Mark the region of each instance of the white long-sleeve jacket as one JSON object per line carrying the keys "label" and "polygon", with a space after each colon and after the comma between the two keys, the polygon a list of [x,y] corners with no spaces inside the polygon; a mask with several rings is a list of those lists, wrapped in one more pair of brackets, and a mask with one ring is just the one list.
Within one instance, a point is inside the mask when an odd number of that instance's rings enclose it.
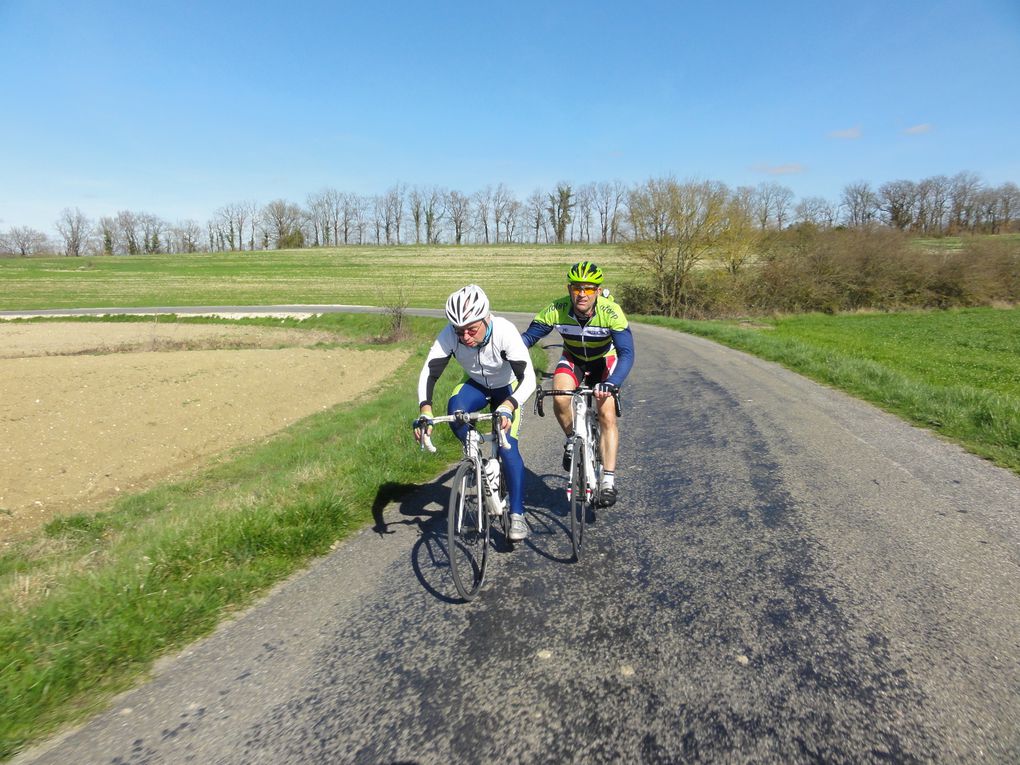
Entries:
{"label": "white long-sleeve jacket", "polygon": [[491,316],[492,331],[486,343],[475,347],[469,347],[460,342],[451,324],[442,330],[433,344],[419,376],[418,395],[420,405],[431,404],[435,384],[447,365],[451,357],[455,357],[469,377],[484,387],[494,389],[517,383],[511,399],[518,408],[534,394],[536,387],[535,371],[529,353],[519,332],[510,320],[497,316]]}

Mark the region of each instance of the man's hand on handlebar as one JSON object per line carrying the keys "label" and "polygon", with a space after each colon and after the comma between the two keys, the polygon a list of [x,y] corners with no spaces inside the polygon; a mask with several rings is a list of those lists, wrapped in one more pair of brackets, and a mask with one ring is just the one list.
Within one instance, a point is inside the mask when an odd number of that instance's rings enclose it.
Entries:
{"label": "man's hand on handlebar", "polygon": [[422,444],[422,440],[423,436],[430,437],[433,429],[432,414],[431,407],[422,406],[419,418],[414,422],[414,436],[417,443]]}
{"label": "man's hand on handlebar", "polygon": [[610,397],[619,390],[618,386],[607,382],[600,382],[594,386],[594,390],[593,395],[596,400],[602,401]]}
{"label": "man's hand on handlebar", "polygon": [[501,406],[495,410],[494,415],[499,418],[499,426],[504,431],[508,431],[511,426],[513,417],[513,411]]}

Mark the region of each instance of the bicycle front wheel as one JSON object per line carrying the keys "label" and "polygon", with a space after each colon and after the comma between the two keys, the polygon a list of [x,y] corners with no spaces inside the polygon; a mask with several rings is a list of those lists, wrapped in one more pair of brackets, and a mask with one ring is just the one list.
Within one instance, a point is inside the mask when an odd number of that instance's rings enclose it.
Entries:
{"label": "bicycle front wheel", "polygon": [[458,593],[466,601],[475,597],[484,580],[489,543],[489,518],[484,506],[481,489],[476,480],[476,467],[471,461],[463,461],[457,470],[453,480],[448,511],[447,545],[452,576]]}
{"label": "bicycle front wheel", "polygon": [[575,438],[572,455],[570,477],[570,525],[572,549],[575,561],[579,560],[583,538],[586,510],[587,481],[585,471],[585,445],[583,441]]}

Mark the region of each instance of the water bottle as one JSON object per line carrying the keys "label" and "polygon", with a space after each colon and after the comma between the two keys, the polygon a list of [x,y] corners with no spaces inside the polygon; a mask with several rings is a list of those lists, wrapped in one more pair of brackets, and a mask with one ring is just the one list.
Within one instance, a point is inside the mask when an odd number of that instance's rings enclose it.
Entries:
{"label": "water bottle", "polygon": [[483,490],[486,504],[490,512],[495,515],[501,515],[504,509],[502,500],[499,495],[500,481],[500,472],[499,461],[496,459],[483,460],[484,485]]}

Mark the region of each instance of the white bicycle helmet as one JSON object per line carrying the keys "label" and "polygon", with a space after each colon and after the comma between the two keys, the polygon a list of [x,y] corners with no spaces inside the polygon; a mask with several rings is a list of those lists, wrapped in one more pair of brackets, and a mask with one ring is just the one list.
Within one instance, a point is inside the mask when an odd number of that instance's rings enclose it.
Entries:
{"label": "white bicycle helmet", "polygon": [[489,301],[483,290],[478,285],[470,284],[451,294],[446,303],[445,312],[450,323],[455,327],[462,327],[487,318],[490,312],[490,306]]}

